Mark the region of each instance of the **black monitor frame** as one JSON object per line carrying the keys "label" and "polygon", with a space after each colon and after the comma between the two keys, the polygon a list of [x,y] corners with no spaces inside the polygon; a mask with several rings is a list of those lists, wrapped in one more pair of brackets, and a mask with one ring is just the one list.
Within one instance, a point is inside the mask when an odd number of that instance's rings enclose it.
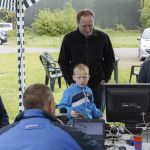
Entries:
{"label": "black monitor frame", "polygon": [[[150,84],[107,84],[105,85],[105,89],[106,109],[106,118],[108,122],[116,122],[129,123],[137,123],[150,122]],[[144,119],[142,115],[142,113],[144,115]]]}

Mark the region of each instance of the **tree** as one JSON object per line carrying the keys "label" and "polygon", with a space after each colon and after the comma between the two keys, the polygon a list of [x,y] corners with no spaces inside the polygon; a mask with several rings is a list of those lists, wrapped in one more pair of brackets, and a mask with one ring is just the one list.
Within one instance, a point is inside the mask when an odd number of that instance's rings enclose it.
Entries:
{"label": "tree", "polygon": [[13,28],[17,27],[16,26],[16,21],[15,17],[16,19],[16,14],[13,12],[8,11],[4,9],[1,9],[0,12],[0,19],[1,17],[0,22],[12,22],[13,24]]}
{"label": "tree", "polygon": [[51,11],[47,9],[43,10],[40,10],[38,16],[34,19],[36,20],[32,23],[32,27],[34,31],[40,35],[44,35],[43,34],[52,36],[56,36],[60,35],[65,34],[74,30],[76,26],[75,18],[76,16],[76,12],[72,7],[72,0],[68,0],[66,1],[66,5],[64,9],[65,10],[59,10]]}
{"label": "tree", "polygon": [[141,0],[141,7],[142,7],[140,20],[142,25],[142,27],[147,28],[145,27],[150,27],[150,0]]}

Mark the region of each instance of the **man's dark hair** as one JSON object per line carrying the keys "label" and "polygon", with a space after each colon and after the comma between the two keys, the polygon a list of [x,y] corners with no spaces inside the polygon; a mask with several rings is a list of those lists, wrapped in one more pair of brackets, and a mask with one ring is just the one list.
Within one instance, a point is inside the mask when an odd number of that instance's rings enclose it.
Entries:
{"label": "man's dark hair", "polygon": [[79,23],[82,16],[91,16],[95,17],[95,15],[93,11],[89,9],[82,9],[84,10],[80,10],[77,15],[77,23]]}
{"label": "man's dark hair", "polygon": [[53,101],[54,100],[53,97],[52,93],[49,87],[43,84],[39,83],[35,84],[34,84],[28,87],[25,91],[23,97],[23,104],[26,110],[27,109],[31,109],[35,108],[39,109],[43,109],[46,104],[50,101]]}

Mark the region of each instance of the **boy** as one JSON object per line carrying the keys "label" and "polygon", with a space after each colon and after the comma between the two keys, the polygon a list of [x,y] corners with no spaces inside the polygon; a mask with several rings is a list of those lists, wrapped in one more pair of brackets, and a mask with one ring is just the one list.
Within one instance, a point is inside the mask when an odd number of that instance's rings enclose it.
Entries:
{"label": "boy", "polygon": [[69,119],[80,117],[90,119],[96,119],[101,117],[102,115],[101,111],[96,108],[96,106],[93,101],[94,101],[93,96],[92,90],[87,86],[90,77],[89,73],[89,69],[86,65],[82,64],[77,64],[79,65],[76,65],[73,71],[73,75],[72,77],[75,82],[74,84],[73,84],[67,89],[65,91],[59,105],[58,104],[58,108],[66,108],[67,110],[67,115]]}

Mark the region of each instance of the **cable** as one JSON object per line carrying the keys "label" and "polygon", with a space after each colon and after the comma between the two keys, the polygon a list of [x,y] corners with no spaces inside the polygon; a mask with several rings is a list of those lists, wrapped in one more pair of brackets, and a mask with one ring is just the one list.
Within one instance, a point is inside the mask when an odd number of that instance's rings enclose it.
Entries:
{"label": "cable", "polygon": [[144,112],[141,113],[143,120],[144,124],[146,124],[145,119],[145,117],[146,113]]}
{"label": "cable", "polygon": [[111,134],[111,131],[109,130],[105,130],[105,132],[109,132],[107,133]]}
{"label": "cable", "polygon": [[141,135],[141,136],[146,135],[150,133],[150,131],[148,132],[143,132]]}
{"label": "cable", "polygon": [[123,127],[129,134],[133,136],[134,134],[129,131],[124,125]]}
{"label": "cable", "polygon": [[56,118],[56,119],[60,124],[64,125],[64,124],[60,119]]}
{"label": "cable", "polygon": [[147,130],[148,128],[148,126],[150,123],[149,121],[146,126]]}

